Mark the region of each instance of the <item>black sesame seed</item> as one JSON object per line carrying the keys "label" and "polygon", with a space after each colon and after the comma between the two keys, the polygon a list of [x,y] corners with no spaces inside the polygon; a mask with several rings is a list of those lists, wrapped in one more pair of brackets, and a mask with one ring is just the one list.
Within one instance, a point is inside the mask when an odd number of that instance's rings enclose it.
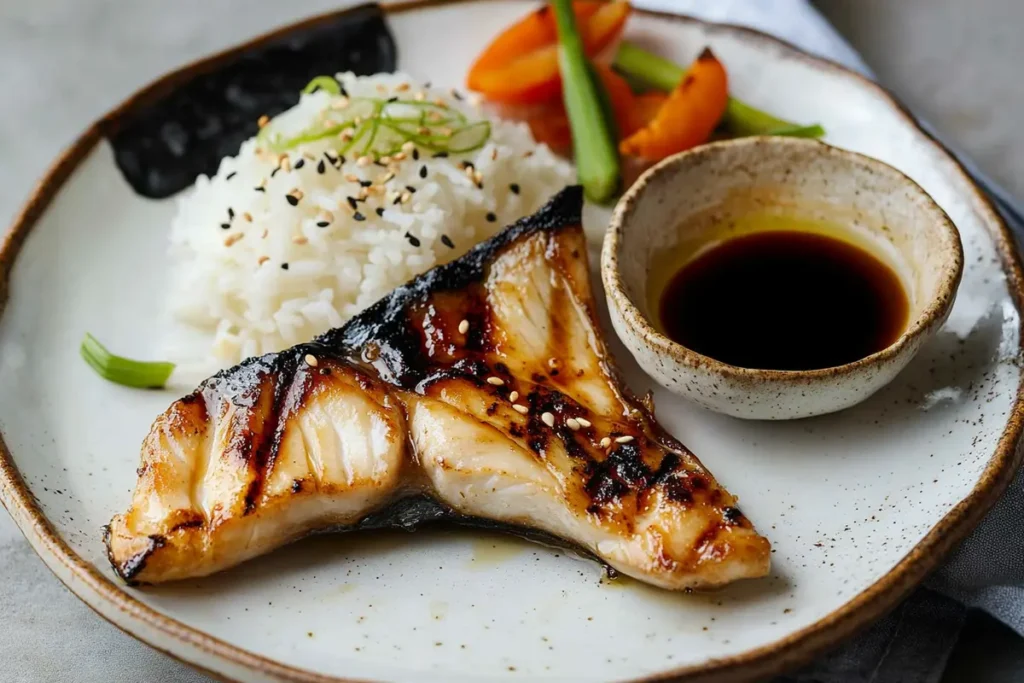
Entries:
{"label": "black sesame seed", "polygon": [[329,226],[331,224],[327,221],[318,221],[316,225],[321,228],[325,228]]}
{"label": "black sesame seed", "polygon": [[511,192],[518,195],[520,192],[520,185],[516,183],[511,183],[513,184],[510,184],[509,188]]}
{"label": "black sesame seed", "polygon": [[292,207],[297,206],[299,202],[299,198],[294,195],[290,194],[286,194],[285,196],[288,202]]}
{"label": "black sesame seed", "polygon": [[419,239],[408,232],[406,232],[405,235],[406,238],[413,247],[420,247],[421,243]]}
{"label": "black sesame seed", "polygon": [[323,155],[327,160],[327,161],[333,165],[337,160],[337,158],[332,156],[329,151],[324,151]]}
{"label": "black sesame seed", "polygon": [[407,191],[411,193],[415,193],[416,192],[416,188],[410,185],[406,185],[408,186],[405,186]]}
{"label": "black sesame seed", "polygon": [[337,161],[337,165],[340,166],[346,163],[346,157],[343,155],[339,155],[339,156],[336,161]]}
{"label": "black sesame seed", "polygon": [[396,96],[391,96],[393,97],[388,98],[387,102],[390,103],[397,102],[399,98]]}
{"label": "black sesame seed", "polygon": [[227,175],[225,179],[227,180],[231,180],[237,173],[238,172],[232,171]]}
{"label": "black sesame seed", "polygon": [[453,89],[451,91],[451,95],[457,100],[461,101],[463,98],[461,94],[457,91],[457,90]]}
{"label": "black sesame seed", "polygon": [[377,214],[377,215],[382,217],[384,213],[384,208],[382,207],[377,207],[375,210]]}
{"label": "black sesame seed", "polygon": [[423,88],[428,89],[433,86],[431,81],[428,81],[423,84]]}
{"label": "black sesame seed", "polygon": [[277,167],[271,172],[270,177],[273,178],[276,174],[277,172],[281,170],[281,166]]}
{"label": "black sesame seed", "polygon": [[325,164],[323,160],[319,160],[317,167],[317,172],[322,175],[325,171]]}
{"label": "black sesame seed", "polygon": [[446,235],[442,235],[441,238],[442,243],[446,246],[454,249],[454,244],[450,238]]}
{"label": "black sesame seed", "polygon": [[220,224],[220,226],[221,228],[226,230],[231,228],[231,225],[228,223],[224,223]]}
{"label": "black sesame seed", "polygon": [[359,183],[361,187],[369,187],[374,183],[370,180],[360,180]]}
{"label": "black sesame seed", "polygon": [[357,221],[365,221],[366,219],[364,215],[361,212],[357,211],[353,214],[353,219]]}
{"label": "black sesame seed", "polygon": [[497,219],[496,214],[492,212],[488,212],[486,215],[486,220],[489,222],[495,222]]}
{"label": "black sesame seed", "polygon": [[420,178],[426,178],[428,173],[427,168],[424,164],[420,169],[419,174]]}
{"label": "black sesame seed", "polygon": [[419,150],[414,148],[412,152],[412,156],[413,160],[419,160],[420,157]]}
{"label": "black sesame seed", "polygon": [[373,162],[375,165],[383,168],[387,168],[387,164],[384,163],[378,159]]}
{"label": "black sesame seed", "polygon": [[339,89],[342,96],[348,97],[349,95],[347,91],[344,86],[339,84]]}
{"label": "black sesame seed", "polygon": [[475,169],[475,165],[471,161],[465,160],[461,162],[461,167],[464,169]]}
{"label": "black sesame seed", "polygon": [[294,164],[294,169],[300,169],[305,165],[305,161],[303,158],[299,158]]}
{"label": "black sesame seed", "polygon": [[358,207],[357,200],[353,197],[349,196],[346,198],[348,203],[354,212]]}
{"label": "black sesame seed", "polygon": [[254,188],[254,191],[261,192],[266,192],[265,187],[261,186],[258,186]]}
{"label": "black sesame seed", "polygon": [[282,263],[280,267],[284,270],[288,270],[289,269],[289,265],[286,261],[285,263]]}
{"label": "black sesame seed", "polygon": [[442,151],[434,154],[434,158],[446,158],[449,156],[449,152]]}
{"label": "black sesame seed", "polygon": [[392,205],[397,205],[401,203],[401,195],[397,196],[396,196],[392,203],[394,204]]}
{"label": "black sesame seed", "polygon": [[227,212],[229,219],[233,219],[235,214],[233,209],[231,207],[227,207]]}

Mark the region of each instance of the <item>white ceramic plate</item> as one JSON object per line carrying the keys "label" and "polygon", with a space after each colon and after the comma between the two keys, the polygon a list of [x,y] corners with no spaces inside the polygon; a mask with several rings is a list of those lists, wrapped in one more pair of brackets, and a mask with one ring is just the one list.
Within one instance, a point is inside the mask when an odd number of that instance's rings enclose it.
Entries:
{"label": "white ceramic plate", "polygon": [[[681,677],[745,679],[777,672],[814,656],[892,606],[975,524],[1004,488],[1018,460],[1021,425],[1020,316],[1021,272],[1006,229],[960,168],[882,90],[853,74],[749,30],[639,13],[629,22],[628,37],[653,43],[661,54],[683,64],[709,43],[728,66],[734,93],[787,119],[823,122],[834,144],[881,158],[912,176],[948,212],[962,233],[967,262],[959,297],[947,326],[893,385],[857,408],[817,420],[770,424],[741,422],[702,411],[655,388],[659,420],[693,449],[730,490],[775,549],[772,576],[707,595],[670,594],[629,583],[606,583],[600,566],[556,550],[468,530],[315,538],[212,578],[156,588],[130,589],[116,580],[106,562],[99,529],[129,502],[141,440],[153,418],[178,395],[171,392],[140,392],[102,382],[77,356],[83,331],[97,331],[133,356],[159,348],[157,303],[163,300],[166,233],[174,202],[145,199],[135,194],[118,171],[106,135],[128,111],[182,79],[172,76],[93,127],[52,167],[0,250],[7,302],[0,324],[0,468],[3,502],[47,564],[73,591],[111,622],[163,651],[226,678],[253,680],[330,680],[359,678],[434,681],[535,677],[555,680]],[[468,62],[494,33],[533,5],[519,1],[401,6],[388,10],[403,69],[436,83],[461,85]],[[635,390],[654,388],[616,342],[612,347]],[[604,214],[590,213],[588,233],[600,236]],[[222,58],[190,66],[186,73],[215,69]]]}

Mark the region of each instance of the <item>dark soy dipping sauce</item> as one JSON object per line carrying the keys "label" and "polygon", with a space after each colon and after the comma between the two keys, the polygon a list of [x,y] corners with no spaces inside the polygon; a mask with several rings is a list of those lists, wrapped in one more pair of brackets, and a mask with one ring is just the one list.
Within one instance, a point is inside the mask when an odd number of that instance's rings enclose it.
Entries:
{"label": "dark soy dipping sauce", "polygon": [[805,370],[832,367],[855,361],[889,346],[901,335],[907,322],[908,300],[897,275],[885,264],[866,251],[847,242],[821,234],[792,231],[765,231],[734,238],[714,247],[682,267],[669,282],[660,301],[660,320],[668,337],[703,355],[740,367],[781,370]]}

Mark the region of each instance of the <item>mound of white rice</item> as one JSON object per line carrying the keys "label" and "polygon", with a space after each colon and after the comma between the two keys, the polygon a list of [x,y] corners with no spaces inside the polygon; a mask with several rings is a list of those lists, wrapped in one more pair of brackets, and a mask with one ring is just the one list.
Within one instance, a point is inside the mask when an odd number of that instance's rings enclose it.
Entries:
{"label": "mound of white rice", "polygon": [[[476,152],[437,157],[427,150],[411,150],[383,167],[365,158],[338,159],[336,138],[307,143],[289,151],[286,159],[261,148],[255,137],[243,143],[237,156],[224,159],[214,177],[199,176],[193,189],[181,198],[170,236],[173,268],[169,307],[176,320],[202,333],[199,358],[194,345],[174,345],[167,351],[177,362],[224,367],[250,356],[287,348],[335,327],[414,276],[458,256],[513,221],[532,212],[574,178],[570,165],[533,140],[526,125],[494,120],[488,142]],[[451,91],[419,87],[408,75],[392,74],[363,77],[339,73],[338,79],[351,97],[413,96],[461,110],[471,122],[485,116]],[[273,120],[273,131],[295,132],[308,128],[337,98],[320,91],[302,97],[298,105]]]}

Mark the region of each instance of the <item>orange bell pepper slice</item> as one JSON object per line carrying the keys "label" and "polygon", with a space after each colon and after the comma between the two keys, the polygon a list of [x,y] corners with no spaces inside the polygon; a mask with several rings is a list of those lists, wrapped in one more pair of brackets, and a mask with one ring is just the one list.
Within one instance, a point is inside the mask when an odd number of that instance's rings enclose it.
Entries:
{"label": "orange bell pepper slice", "polygon": [[620,143],[620,153],[629,156],[635,156],[650,160],[658,160],[701,144],[707,141],[725,112],[728,98],[728,78],[724,67],[709,49],[705,49],[687,71],[683,80],[670,94],[651,122]]}
{"label": "orange bell pepper slice", "polygon": [[[561,88],[557,51],[557,33],[551,6],[545,5],[507,29],[490,44],[471,66],[467,79],[467,86],[492,101],[507,104],[537,104],[551,101],[559,96]],[[608,3],[589,0],[573,2],[573,7],[584,43],[586,53],[590,56],[600,53],[619,36],[631,10],[629,3],[623,0]]]}
{"label": "orange bell pepper slice", "polygon": [[[620,139],[630,134],[647,123],[654,114],[649,112],[654,105],[647,95],[635,96],[626,80],[607,65],[597,64],[595,68],[609,99]],[[536,141],[547,144],[553,151],[566,152],[571,148],[572,141],[570,126],[562,101],[559,99],[531,113],[526,120]],[[668,98],[664,93],[652,93],[659,104]],[[642,99],[646,101],[642,106],[637,102]]]}

